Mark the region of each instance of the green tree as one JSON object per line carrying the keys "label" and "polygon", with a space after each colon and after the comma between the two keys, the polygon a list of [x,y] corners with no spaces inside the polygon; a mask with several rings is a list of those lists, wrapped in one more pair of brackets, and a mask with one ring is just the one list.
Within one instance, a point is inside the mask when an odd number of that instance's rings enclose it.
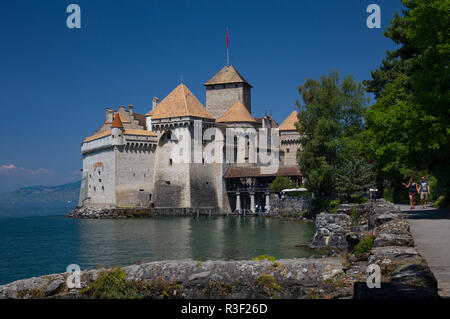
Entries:
{"label": "green tree", "polygon": [[373,186],[374,176],[373,167],[367,163],[364,159],[351,156],[342,159],[342,164],[336,173],[336,190],[337,190],[339,199],[343,202],[362,202],[366,193],[371,186]]}
{"label": "green tree", "polygon": [[272,192],[276,192],[278,193],[282,191],[283,189],[296,188],[296,184],[295,183],[291,178],[284,176],[276,176],[274,180],[272,182],[269,187]]}
{"label": "green tree", "polygon": [[304,85],[299,86],[299,91],[304,103],[304,107],[297,101],[300,110],[298,118],[297,129],[300,134],[300,140],[302,147],[298,154],[299,164],[306,179],[307,188],[320,197],[329,197],[335,195],[335,172],[338,167],[340,154],[345,150],[355,153],[359,153],[359,143],[350,143],[352,139],[360,134],[363,129],[363,114],[368,100],[364,96],[364,87],[350,75],[339,81],[339,75],[337,71],[331,71],[328,76],[322,75],[319,80],[307,79]]}
{"label": "green tree", "polygon": [[372,73],[372,79],[365,82],[367,91],[375,93],[377,100],[367,113],[367,123],[369,130],[366,136],[366,151],[376,162],[377,178],[380,189],[383,180],[387,180],[395,194],[402,192],[401,183],[407,173],[418,171],[427,171],[437,177],[439,186],[442,192],[448,195],[450,188],[450,167],[448,163],[448,154],[450,154],[450,114],[449,81],[450,77],[448,63],[450,57],[449,24],[450,0],[432,0],[428,1],[404,0],[403,16],[396,14],[385,34],[399,45],[398,49],[387,53],[387,57],[382,62],[382,66]]}

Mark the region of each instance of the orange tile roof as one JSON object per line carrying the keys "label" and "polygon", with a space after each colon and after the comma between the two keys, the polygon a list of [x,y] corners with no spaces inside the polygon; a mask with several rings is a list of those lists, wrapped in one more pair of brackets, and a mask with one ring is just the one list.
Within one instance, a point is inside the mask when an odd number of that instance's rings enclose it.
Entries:
{"label": "orange tile roof", "polygon": [[225,112],[216,122],[220,123],[241,122],[246,122],[257,123],[257,122],[249,112],[242,102],[241,101],[237,101],[226,111]]}
{"label": "orange tile roof", "polygon": [[245,83],[252,87],[236,69],[232,66],[225,66],[208,81],[204,84],[205,86],[210,85],[218,84],[235,83]]}
{"label": "orange tile roof", "polygon": [[121,117],[119,113],[116,113],[113,120],[111,127],[112,128],[123,128],[123,123],[122,125]]}
{"label": "orange tile roof", "polygon": [[101,133],[95,134],[86,138],[83,142],[83,143],[88,142],[105,137],[111,135],[111,130],[108,130]]}
{"label": "orange tile roof", "polygon": [[129,123],[131,122],[127,117],[120,113],[118,113],[121,121],[123,123]]}
{"label": "orange tile roof", "polygon": [[156,108],[151,110],[146,114],[144,115],[148,116],[151,116],[154,112]]}
{"label": "orange tile roof", "polygon": [[298,117],[297,119],[298,113],[297,111],[293,111],[283,122],[279,127],[278,129],[279,131],[283,131],[296,130],[295,123],[298,122]]}
{"label": "orange tile roof", "polygon": [[144,130],[130,129],[126,129],[124,132],[125,135],[131,135],[148,136],[157,136],[156,132]]}
{"label": "orange tile roof", "polygon": [[213,115],[210,113],[184,84],[180,84],[165,98],[159,103],[152,113],[152,119],[159,119],[177,117],[188,116],[192,116],[201,118],[214,119]]}

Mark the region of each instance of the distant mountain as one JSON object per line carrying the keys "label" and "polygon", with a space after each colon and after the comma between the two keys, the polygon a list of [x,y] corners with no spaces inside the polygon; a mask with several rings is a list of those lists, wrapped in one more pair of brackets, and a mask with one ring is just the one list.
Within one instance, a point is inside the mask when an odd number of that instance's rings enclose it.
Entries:
{"label": "distant mountain", "polygon": [[36,186],[24,187],[12,192],[0,193],[0,206],[6,207],[25,206],[38,206],[43,207],[54,206],[77,205],[78,201],[81,181],[75,182],[57,186]]}

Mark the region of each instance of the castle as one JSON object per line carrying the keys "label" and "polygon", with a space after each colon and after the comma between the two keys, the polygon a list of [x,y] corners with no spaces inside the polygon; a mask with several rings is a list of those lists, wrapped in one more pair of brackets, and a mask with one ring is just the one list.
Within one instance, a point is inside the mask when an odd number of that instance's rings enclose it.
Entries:
{"label": "castle", "polygon": [[[176,209],[194,209],[213,210],[219,213],[264,210],[269,208],[270,182],[278,175],[290,177],[300,185],[302,176],[296,161],[296,154],[300,146],[299,137],[294,124],[297,120],[297,112],[293,111],[280,127],[271,116],[253,117],[251,113],[251,86],[232,65],[226,65],[206,83],[206,109],[183,82],[161,101],[154,97],[151,109],[146,115],[133,112],[133,105],[119,106],[116,111],[106,107],[106,119],[100,128],[82,142],[81,150],[83,158],[82,178],[79,205],[87,207]],[[277,165],[273,171],[263,170],[267,164],[260,161],[261,152],[275,157]],[[252,143],[258,138],[256,132],[262,129],[271,130],[266,147]],[[176,151],[182,144],[194,152],[187,152],[188,161],[175,160]],[[211,153],[216,160],[212,161],[202,154],[211,148],[218,145]],[[236,135],[231,140],[225,137],[229,131]],[[227,147],[232,149],[232,158],[224,151]],[[210,136],[203,139],[203,134]]]}

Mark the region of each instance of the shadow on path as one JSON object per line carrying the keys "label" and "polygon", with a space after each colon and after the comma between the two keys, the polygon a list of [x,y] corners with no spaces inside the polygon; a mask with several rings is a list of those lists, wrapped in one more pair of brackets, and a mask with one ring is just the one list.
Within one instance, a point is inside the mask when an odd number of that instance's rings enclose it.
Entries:
{"label": "shadow on path", "polygon": [[410,210],[409,205],[399,204],[400,207],[404,216],[409,219],[413,219],[418,220],[422,219],[431,220],[436,220],[443,219],[450,220],[450,211],[443,209],[437,209],[429,207],[424,209],[420,206],[416,205],[415,210]]}

